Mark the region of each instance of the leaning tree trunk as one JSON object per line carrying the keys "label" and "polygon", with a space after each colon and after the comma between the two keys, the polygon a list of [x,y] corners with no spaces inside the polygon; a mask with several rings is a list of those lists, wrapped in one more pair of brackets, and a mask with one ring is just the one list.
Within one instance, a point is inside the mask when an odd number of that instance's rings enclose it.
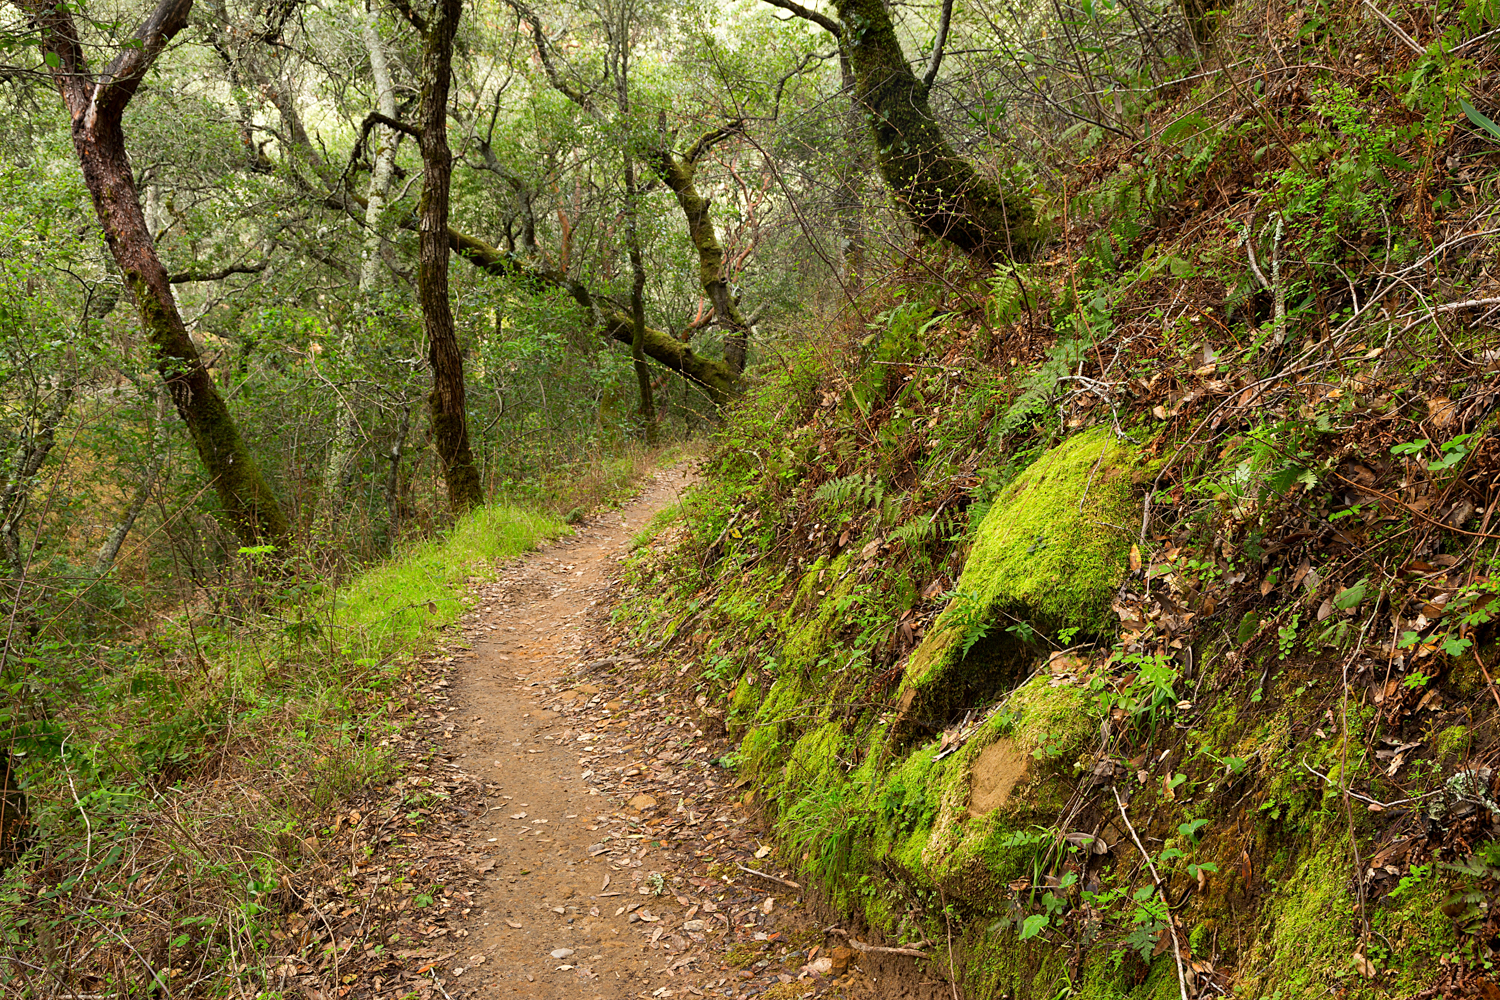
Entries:
{"label": "leaning tree trunk", "polygon": [[163,0],[140,26],[135,37],[95,80],[89,69],[69,7],[46,0],[12,0],[40,29],[42,52],[53,57],[53,77],[71,117],[74,147],[110,250],[133,297],[173,403],[186,424],[219,497],[227,524],[243,543],[284,542],[289,535],[289,524],[250,454],[177,309],[166,270],[156,252],[130,166],[122,124],[123,113],[147,71],[170,40],[186,25],[193,0]]}
{"label": "leaning tree trunk", "polygon": [[695,182],[698,159],[715,144],[739,129],[740,123],[736,122],[727,127],[709,132],[700,138],[681,156],[675,155],[667,146],[665,137],[646,154],[652,168],[674,194],[687,222],[689,235],[698,253],[700,285],[712,304],[716,318],[725,329],[724,360],[735,378],[743,372],[747,357],[750,328],[733,299],[724,263],[725,253],[717,237],[710,211],[710,201],[697,190]]}
{"label": "leaning tree trunk", "polygon": [[423,87],[419,127],[425,181],[419,207],[419,258],[417,280],[433,378],[429,404],[434,439],[452,507],[461,512],[483,503],[482,485],[469,442],[462,357],[449,298],[448,273],[449,232],[448,225],[452,160],[447,138],[446,120],[453,44],[463,0],[436,0],[429,17],[422,69]]}
{"label": "leaning tree trunk", "polygon": [[909,219],[918,229],[951,242],[980,260],[1023,259],[1032,252],[1042,236],[1031,203],[1023,192],[1004,190],[979,174],[970,163],[957,155],[937,126],[929,104],[928,89],[910,70],[883,0],[834,0],[855,77],[856,95],[868,115],[880,171]]}

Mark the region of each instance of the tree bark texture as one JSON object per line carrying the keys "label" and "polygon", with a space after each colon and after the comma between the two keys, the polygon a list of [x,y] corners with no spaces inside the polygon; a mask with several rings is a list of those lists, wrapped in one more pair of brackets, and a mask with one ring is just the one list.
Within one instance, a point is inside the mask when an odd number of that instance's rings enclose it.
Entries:
{"label": "tree bark texture", "polygon": [[958,156],[939,129],[930,108],[927,87],[911,72],[883,0],[833,0],[843,26],[841,37],[854,72],[857,100],[863,105],[871,128],[880,172],[911,222],[920,230],[951,242],[979,260],[1024,259],[1034,250],[1042,235],[1029,199],[1021,192],[1004,190],[979,174],[968,161]]}
{"label": "tree bark texture", "polygon": [[239,430],[190,336],[173,297],[168,274],[157,254],[131,170],[121,119],[144,75],[168,42],[186,25],[193,0],[163,0],[138,29],[135,39],[95,78],[90,71],[69,8],[44,0],[13,0],[40,28],[43,52],[56,56],[53,77],[71,117],[74,147],[110,250],[131,292],[175,408],[185,422],[218,495],[228,526],[244,544],[283,543],[289,535],[289,524],[240,435]]}
{"label": "tree bark texture", "polygon": [[433,437],[453,509],[466,511],[483,503],[482,485],[470,445],[467,423],[463,363],[449,298],[448,273],[448,221],[452,159],[447,137],[447,108],[450,86],[453,42],[462,9],[462,0],[436,0],[428,17],[422,68],[423,92],[418,126],[424,173],[423,190],[418,211],[419,253],[417,284],[433,377],[429,406]]}
{"label": "tree bark texture", "polygon": [[732,297],[724,264],[725,255],[710,214],[711,202],[696,189],[695,178],[698,160],[713,144],[726,137],[738,128],[737,124],[705,134],[682,156],[675,155],[664,140],[646,152],[648,161],[658,176],[673,192],[686,219],[690,238],[698,254],[700,285],[712,304],[716,317],[725,330],[724,360],[732,374],[737,377],[743,372],[747,357],[750,328]]}

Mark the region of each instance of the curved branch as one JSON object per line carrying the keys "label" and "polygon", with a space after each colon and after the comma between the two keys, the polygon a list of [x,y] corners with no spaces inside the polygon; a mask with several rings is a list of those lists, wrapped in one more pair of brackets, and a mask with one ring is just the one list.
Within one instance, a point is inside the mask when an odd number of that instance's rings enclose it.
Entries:
{"label": "curved branch", "polygon": [[420,139],[422,134],[417,128],[381,113],[372,111],[368,113],[361,126],[360,142],[362,142],[370,129],[374,124],[379,124]]}
{"label": "curved branch", "polygon": [[235,274],[252,274],[264,272],[269,264],[269,258],[254,264],[233,264],[212,272],[203,272],[188,270],[172,273],[167,277],[170,284],[217,281]]}
{"label": "curved branch", "polygon": [[139,27],[135,36],[105,68],[95,89],[92,101],[94,113],[109,118],[119,114],[134,94],[145,74],[172,38],[187,25],[194,0],[161,0],[157,7]]}
{"label": "curved branch", "polygon": [[555,66],[549,54],[550,46],[541,28],[540,20],[535,13],[518,0],[505,0],[517,16],[528,23],[535,47],[551,86],[585,111],[592,113],[594,109],[592,100],[589,94],[569,84]]}
{"label": "curved branch", "polygon": [[769,4],[788,11],[795,15],[818,25],[831,33],[837,38],[841,38],[843,34],[842,26],[835,20],[801,5],[793,0],[763,0]]}
{"label": "curved branch", "polygon": [[392,0],[392,5],[411,24],[418,30],[425,33],[427,29],[426,19],[414,11],[407,0]]}

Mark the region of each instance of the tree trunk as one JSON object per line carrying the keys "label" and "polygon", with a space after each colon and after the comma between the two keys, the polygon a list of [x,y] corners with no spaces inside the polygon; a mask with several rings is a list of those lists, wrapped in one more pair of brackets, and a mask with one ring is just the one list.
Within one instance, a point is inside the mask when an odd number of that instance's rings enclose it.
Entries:
{"label": "tree trunk", "polygon": [[448,220],[452,161],[446,125],[453,41],[462,11],[462,0],[436,0],[429,15],[422,67],[423,86],[419,126],[424,182],[419,208],[419,257],[417,281],[433,378],[429,404],[434,439],[452,507],[460,513],[483,503],[482,483],[472,455],[467,426],[463,360],[456,333],[448,289]]}
{"label": "tree trunk", "polygon": [[[509,253],[449,225],[447,232],[448,245],[454,254],[490,275],[518,280],[536,289],[553,288],[565,291],[597,321],[601,335],[629,346],[634,342],[633,321],[626,311],[605,300],[596,299],[587,287],[558,270],[537,266],[532,257]],[[643,349],[647,356],[701,388],[716,406],[725,405],[734,398],[737,379],[724,362],[699,355],[687,344],[668,333],[646,326]],[[341,211],[364,206],[366,200],[356,194],[327,199],[327,206]],[[396,224],[408,230],[419,227],[416,219],[404,218]]]}
{"label": "tree trunk", "polygon": [[43,0],[13,0],[40,29],[43,52],[55,56],[53,76],[72,119],[73,141],[87,186],[113,256],[133,297],[173,402],[189,431],[218,495],[228,526],[244,544],[283,543],[290,535],[288,523],[242,439],[238,429],[186,329],[147,225],[128,157],[121,118],[147,70],[174,35],[186,25],[193,0],[162,0],[131,41],[94,81],[68,7]]}
{"label": "tree trunk", "polygon": [[833,0],[843,26],[842,36],[855,76],[857,98],[866,109],[881,173],[911,222],[920,230],[953,243],[980,260],[1025,259],[1043,236],[1031,204],[1024,192],[1006,191],[980,175],[968,161],[958,157],[938,127],[930,108],[927,87],[911,72],[883,0]]}
{"label": "tree trunk", "polygon": [[736,378],[744,371],[748,350],[749,326],[732,297],[724,265],[725,253],[718,239],[710,213],[710,201],[697,190],[695,180],[698,159],[714,144],[733,133],[740,126],[737,121],[728,127],[705,134],[682,156],[673,155],[664,138],[646,153],[653,170],[674,193],[686,219],[690,238],[698,252],[700,285],[713,306],[716,318],[726,331],[724,350],[725,363]]}
{"label": "tree trunk", "polygon": [[[532,267],[528,261],[509,254],[474,237],[449,228],[449,243],[457,255],[489,274],[521,279],[541,287],[564,289],[581,306],[597,317],[602,335],[629,346],[634,344],[634,320],[626,311],[593,296],[585,286],[556,271]],[[648,357],[699,386],[716,405],[724,405],[733,398],[736,379],[725,363],[696,354],[689,346],[668,333],[647,326],[644,331],[643,350]]]}
{"label": "tree trunk", "polygon": [[852,291],[862,284],[865,247],[864,219],[860,188],[867,169],[867,149],[859,119],[859,105],[854,98],[856,83],[846,44],[840,38],[839,59],[842,86],[849,98],[849,105],[844,124],[845,161],[841,169],[835,201],[841,237],[845,281]]}
{"label": "tree trunk", "polygon": [[627,202],[626,219],[627,251],[632,270],[631,310],[632,330],[631,352],[639,393],[638,415],[642,423],[645,439],[648,444],[655,445],[657,437],[656,415],[649,368],[644,351],[645,331],[644,291],[646,280],[638,226],[639,192],[637,188],[633,157],[627,152],[624,159],[624,178]]}
{"label": "tree trunk", "polygon": [[[386,126],[377,125],[371,130],[372,168],[367,191],[359,284],[359,300],[355,315],[362,321],[374,312],[373,301],[380,282],[382,233],[382,219],[394,171],[396,151],[400,133]],[[335,424],[320,493],[318,513],[314,520],[314,538],[326,539],[340,506],[345,480],[354,461],[359,433],[359,425],[353,407],[346,399],[338,398],[335,402]],[[398,113],[387,53],[379,32],[379,13],[373,9],[365,17],[361,34],[369,58],[379,113],[393,120]],[[354,346],[354,326],[348,326],[340,337],[338,347],[340,358],[347,364]]]}
{"label": "tree trunk", "polygon": [[385,500],[389,521],[387,533],[388,544],[393,543],[399,533],[401,525],[401,503],[400,474],[406,439],[410,429],[411,406],[404,406],[398,422],[395,439],[387,455],[390,462],[385,491]]}
{"label": "tree trunk", "polygon": [[0,747],[0,872],[4,871],[20,854],[28,825],[26,797],[20,785],[15,761],[7,747]]}

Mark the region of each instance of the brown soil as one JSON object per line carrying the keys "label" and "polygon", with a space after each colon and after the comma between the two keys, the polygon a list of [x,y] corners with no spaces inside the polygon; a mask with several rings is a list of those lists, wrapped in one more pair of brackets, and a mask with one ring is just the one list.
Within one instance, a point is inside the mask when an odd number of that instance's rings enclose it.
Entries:
{"label": "brown soil", "polygon": [[463,624],[473,655],[454,664],[441,732],[446,741],[436,759],[455,783],[483,791],[462,801],[473,811],[447,841],[468,867],[471,891],[443,899],[457,917],[423,953],[433,996],[550,998],[761,997],[772,1000],[812,997],[953,997],[953,992],[909,958],[851,950],[847,936],[827,932],[801,887],[776,860],[748,797],[717,760],[732,748],[714,707],[690,702],[649,663],[611,651],[607,634],[615,574],[634,535],[692,481],[681,467],[656,474],[638,499],[508,568],[504,579],[478,589],[479,605]]}
{"label": "brown soil", "polygon": [[983,750],[971,768],[969,815],[979,817],[1006,804],[1014,787],[1025,775],[1027,763],[1026,758],[1017,752],[1011,739],[1001,738]]}

